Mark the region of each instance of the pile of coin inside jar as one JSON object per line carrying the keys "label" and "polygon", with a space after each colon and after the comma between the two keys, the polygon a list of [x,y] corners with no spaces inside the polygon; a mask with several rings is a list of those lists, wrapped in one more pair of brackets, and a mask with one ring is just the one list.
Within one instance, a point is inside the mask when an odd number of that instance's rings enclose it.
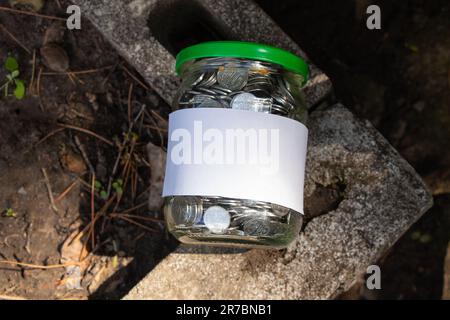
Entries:
{"label": "pile of coin inside jar", "polygon": [[[225,108],[275,114],[288,117],[294,112],[299,109],[297,105],[299,101],[291,95],[297,82],[300,89],[303,79],[299,79],[297,75],[291,74],[287,75],[278,65],[259,61],[217,58],[207,58],[195,63],[188,76],[183,78],[180,91],[174,103],[174,108]],[[173,218],[172,224],[176,226],[174,232],[179,232],[179,237],[183,237],[183,230],[189,229],[189,237],[207,238],[208,234],[213,235],[235,236],[265,237],[290,236],[289,229],[295,230],[295,225],[302,222],[302,215],[282,206],[258,201],[217,197],[179,196],[171,199],[169,217]],[[297,77],[293,79],[291,83],[287,80],[288,76]]]}
{"label": "pile of coin inside jar", "polygon": [[[287,208],[277,205],[263,202],[217,197],[210,197],[206,198],[191,196],[173,198],[171,206],[173,222],[176,226],[175,232],[180,232],[182,237],[183,230],[188,229],[191,237],[197,235],[204,238],[207,234],[220,235],[228,235],[260,237],[289,236],[287,228],[287,219],[290,219],[291,210]],[[292,213],[298,215],[301,219],[301,215],[297,213]]]}
{"label": "pile of coin inside jar", "polygon": [[183,79],[182,88],[186,88],[178,101],[180,107],[185,108],[189,107],[194,108],[229,108],[233,109],[269,113],[287,116],[295,107],[296,102],[290,91],[291,89],[289,83],[286,78],[275,65],[261,62],[252,62],[246,61],[238,64],[234,63],[223,65],[223,58],[211,58],[202,60],[202,63],[209,66],[203,69],[200,64],[197,72],[193,72],[190,77]]}

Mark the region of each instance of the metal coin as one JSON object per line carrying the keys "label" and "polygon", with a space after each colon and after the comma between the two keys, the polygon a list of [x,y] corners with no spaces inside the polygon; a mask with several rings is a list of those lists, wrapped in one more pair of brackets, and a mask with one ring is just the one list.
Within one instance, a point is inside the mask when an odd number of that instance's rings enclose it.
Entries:
{"label": "metal coin", "polygon": [[256,217],[254,218],[250,218],[247,220],[243,222],[243,230],[245,234],[253,236],[262,236],[269,235],[271,232],[270,222],[269,218],[260,217]]}
{"label": "metal coin", "polygon": [[290,211],[290,209],[280,205],[276,204],[272,204],[272,213],[278,216],[282,217],[287,215]]}
{"label": "metal coin", "polygon": [[203,79],[204,75],[204,73],[199,73],[201,74],[195,73],[193,73],[184,79],[182,83],[182,86],[188,87],[190,88],[195,86],[200,83]]}
{"label": "metal coin", "polygon": [[242,93],[235,96],[232,101],[230,105],[232,109],[243,110],[253,111],[260,112],[264,112],[265,109],[270,108],[271,104],[271,99],[258,98],[251,93]]}
{"label": "metal coin", "polygon": [[208,98],[197,106],[197,108],[221,108],[223,107],[221,103],[219,101],[209,98]]}
{"label": "metal coin", "polygon": [[201,218],[202,210],[202,204],[200,199],[196,197],[177,197],[173,199],[172,206],[172,217],[176,225],[180,225],[189,226],[193,225],[199,222]]}
{"label": "metal coin", "polygon": [[210,71],[205,73],[202,79],[198,85],[199,86],[208,87],[213,85],[217,82],[216,75],[214,71]]}
{"label": "metal coin", "polygon": [[246,85],[248,78],[248,73],[247,69],[242,68],[226,67],[222,67],[217,73],[217,82],[223,87],[233,91],[242,89]]}
{"label": "metal coin", "polygon": [[206,210],[203,217],[203,221],[206,227],[213,233],[219,234],[223,233],[227,230],[230,225],[231,220],[230,215],[228,211],[222,207],[218,206],[212,206]]}

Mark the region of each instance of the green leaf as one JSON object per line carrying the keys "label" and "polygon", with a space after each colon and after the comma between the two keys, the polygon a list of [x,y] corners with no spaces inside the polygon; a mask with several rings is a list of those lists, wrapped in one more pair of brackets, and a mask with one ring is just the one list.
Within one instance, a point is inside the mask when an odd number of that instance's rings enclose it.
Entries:
{"label": "green leaf", "polygon": [[19,100],[23,99],[25,95],[25,86],[23,81],[21,80],[15,80],[16,87],[14,91],[14,96]]}
{"label": "green leaf", "polygon": [[17,78],[20,74],[19,70],[16,70],[12,72],[11,75],[12,78]]}
{"label": "green leaf", "polygon": [[410,50],[411,52],[418,53],[419,51],[419,50],[418,46],[413,44],[407,43],[404,44],[406,48]]}
{"label": "green leaf", "polygon": [[95,189],[101,189],[102,187],[102,185],[100,181],[96,180],[94,184]]}
{"label": "green leaf", "polygon": [[411,234],[411,239],[414,240],[419,240],[422,235],[420,231],[416,231]]}
{"label": "green leaf", "polygon": [[6,211],[5,216],[8,217],[16,217],[17,215],[17,214],[12,208],[8,208]]}
{"label": "green leaf", "polygon": [[432,236],[429,234],[425,234],[421,236],[419,240],[420,242],[424,244],[428,243],[432,240]]}
{"label": "green leaf", "polygon": [[104,200],[106,200],[108,197],[108,195],[106,191],[104,190],[103,189],[100,193],[100,197]]}
{"label": "green leaf", "polygon": [[5,68],[10,72],[13,72],[19,69],[19,67],[18,63],[16,59],[12,57],[8,57],[6,60],[5,64]]}

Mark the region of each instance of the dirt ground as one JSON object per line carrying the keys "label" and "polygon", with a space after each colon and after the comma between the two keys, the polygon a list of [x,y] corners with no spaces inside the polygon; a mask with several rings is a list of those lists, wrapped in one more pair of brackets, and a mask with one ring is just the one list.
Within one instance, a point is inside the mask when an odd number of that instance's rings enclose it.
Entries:
{"label": "dirt ground", "polygon": [[[135,71],[124,62],[87,21],[83,20],[83,31],[61,32],[59,21],[0,11],[0,64],[9,56],[16,58],[20,66],[20,77],[27,85],[26,99],[18,100],[13,96],[0,97],[0,260],[13,263],[0,265],[0,298],[76,299],[99,298],[119,298],[162,259],[176,245],[165,233],[158,212],[147,211],[148,185],[151,167],[147,160],[145,147],[148,142],[163,145],[168,107],[156,94],[147,88]],[[444,261],[449,239],[450,215],[450,149],[449,66],[450,38],[449,1],[379,1],[382,11],[382,31],[368,31],[364,26],[364,11],[367,1],[281,1],[257,0],[263,7],[333,80],[336,98],[362,117],[369,119],[427,181],[435,196],[435,206],[407,232],[381,262],[383,290],[374,294],[358,288],[351,298],[440,298],[442,294]],[[52,16],[63,16],[67,1],[48,1],[40,13]],[[66,71],[53,71],[65,67],[64,55],[41,51],[49,44],[67,52],[69,67]],[[84,259],[79,265],[65,265],[68,261],[79,260],[81,251]],[[0,87],[7,71],[0,65]],[[25,264],[52,267],[48,269],[31,268]],[[98,183],[92,188],[92,170]],[[92,233],[92,212],[96,222]],[[0,0],[0,6],[7,6],[8,1]]]}
{"label": "dirt ground", "polygon": [[[83,32],[69,32],[60,27],[62,22],[0,11],[0,79],[6,79],[6,70],[2,67],[7,56],[14,57],[19,62],[21,79],[25,80],[27,87],[26,99],[18,100],[12,95],[0,98],[0,260],[56,267],[48,270],[32,269],[25,266],[0,264],[0,297],[54,299],[116,298],[125,293],[167,253],[168,242],[158,213],[149,213],[147,209],[149,170],[145,146],[149,141],[161,146],[164,122],[157,115],[167,116],[168,108],[152,91],[145,88],[134,70],[128,66],[90,25],[83,20]],[[64,64],[64,58],[54,53],[47,54],[49,61],[44,59],[44,41],[58,46],[68,53],[69,69],[64,72],[50,70],[49,65],[56,69]],[[56,1],[48,1],[41,13],[53,16],[64,16]],[[105,212],[95,224],[94,235],[89,235],[92,212]],[[57,265],[77,260],[84,247],[83,264],[61,268]],[[92,170],[97,184],[92,192]],[[94,210],[91,209],[91,194],[94,194]],[[60,1],[62,8],[66,8],[65,1]],[[0,1],[0,5],[7,6],[6,1]],[[54,206],[50,199],[50,192],[53,197]]]}

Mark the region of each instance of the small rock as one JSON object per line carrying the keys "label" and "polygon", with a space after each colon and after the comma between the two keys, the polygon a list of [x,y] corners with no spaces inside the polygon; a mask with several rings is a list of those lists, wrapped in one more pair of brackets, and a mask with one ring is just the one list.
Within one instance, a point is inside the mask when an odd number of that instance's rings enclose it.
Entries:
{"label": "small rock", "polygon": [[23,9],[32,11],[37,12],[41,10],[44,4],[44,0],[9,0],[11,7],[19,9]]}
{"label": "small rock", "polygon": [[63,167],[68,170],[72,172],[77,174],[81,174],[85,172],[86,170],[86,165],[82,157],[78,154],[71,151],[65,151],[60,153],[60,160]]}
{"label": "small rock", "polygon": [[413,107],[416,111],[421,112],[424,110],[426,105],[424,101],[417,101],[417,102],[413,104]]}
{"label": "small rock", "polygon": [[44,37],[44,45],[46,45],[52,43],[61,43],[63,40],[65,33],[65,25],[58,21],[53,23],[46,29]]}
{"label": "small rock", "polygon": [[24,187],[22,187],[16,192],[19,194],[25,196],[27,195],[27,192]]}
{"label": "small rock", "polygon": [[95,94],[88,92],[87,91],[85,95],[92,107],[95,112],[97,112],[99,109],[99,105],[97,101],[97,96]]}
{"label": "small rock", "polygon": [[52,70],[56,72],[64,72],[68,70],[69,66],[69,58],[65,50],[61,47],[55,44],[48,44],[40,49],[40,52],[45,64]]}
{"label": "small rock", "polygon": [[154,108],[158,106],[160,102],[160,98],[157,95],[153,94],[149,94],[147,97],[150,104],[150,106]]}

